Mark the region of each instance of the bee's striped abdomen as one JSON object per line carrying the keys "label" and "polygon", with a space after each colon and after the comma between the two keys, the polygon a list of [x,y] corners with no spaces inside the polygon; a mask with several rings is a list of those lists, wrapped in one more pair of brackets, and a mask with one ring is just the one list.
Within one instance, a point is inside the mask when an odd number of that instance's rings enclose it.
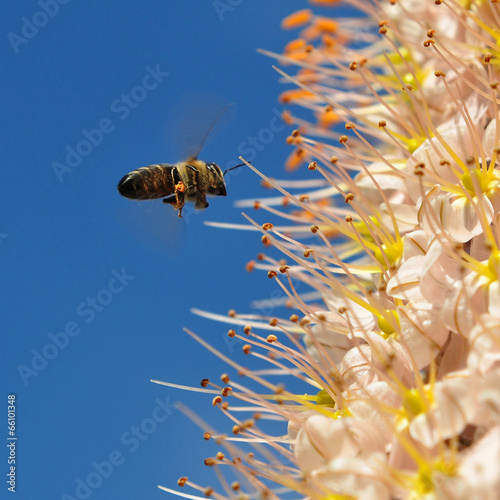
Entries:
{"label": "bee's striped abdomen", "polygon": [[172,194],[175,190],[172,172],[176,167],[168,164],[158,164],[140,168],[131,172],[122,178],[118,185],[118,190],[121,195],[130,199],[144,200],[161,198]]}

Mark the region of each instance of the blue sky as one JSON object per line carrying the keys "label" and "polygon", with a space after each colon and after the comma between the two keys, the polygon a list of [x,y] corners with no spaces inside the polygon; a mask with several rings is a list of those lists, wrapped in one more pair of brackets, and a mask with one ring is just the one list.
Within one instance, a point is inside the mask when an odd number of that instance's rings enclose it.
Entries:
{"label": "blue sky", "polygon": [[[226,326],[191,315],[192,306],[223,314],[231,308],[251,312],[251,300],[270,297],[275,287],[263,273],[248,274],[243,266],[261,250],[259,235],[206,227],[205,221],[243,222],[240,209],[234,207],[235,200],[266,195],[254,173],[242,168],[229,177],[227,198],[210,199],[210,207],[202,213],[187,209],[183,221],[159,201],[142,205],[119,196],[115,187],[122,176],[140,166],[182,160],[182,135],[191,129],[194,137],[204,125],[203,103],[235,102],[230,124],[217,128],[199,157],[216,162],[224,169],[234,164],[242,150],[262,170],[278,177],[288,152],[285,130],[265,135],[282,109],[276,97],[284,88],[271,66],[273,61],[255,52],[258,47],[279,52],[294,35],[279,28],[282,17],[307,5],[303,0],[141,1],[20,1],[3,3],[0,19],[2,69],[1,92],[2,219],[0,225],[1,278],[3,290],[1,326],[7,349],[1,350],[2,424],[6,429],[8,394],[15,394],[17,419],[16,490],[20,499],[157,499],[170,497],[155,485],[175,486],[177,478],[186,474],[203,484],[217,485],[215,476],[203,466],[203,457],[213,454],[213,448],[202,440],[202,432],[171,406],[178,399],[217,424],[219,414],[210,407],[210,398],[152,385],[151,378],[197,386],[203,377],[217,378],[226,368],[181,330],[186,326],[209,340],[225,354],[239,356],[239,346],[227,343]],[[251,138],[260,136],[268,143],[251,146]],[[3,472],[8,472],[7,451],[4,445]]]}

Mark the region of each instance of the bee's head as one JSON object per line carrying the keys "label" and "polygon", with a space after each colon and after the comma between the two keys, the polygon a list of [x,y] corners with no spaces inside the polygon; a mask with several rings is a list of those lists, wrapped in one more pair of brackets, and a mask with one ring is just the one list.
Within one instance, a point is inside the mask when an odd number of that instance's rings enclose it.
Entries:
{"label": "bee's head", "polygon": [[207,163],[206,168],[210,172],[211,180],[210,185],[208,189],[208,193],[213,195],[226,196],[227,192],[224,180],[224,174],[221,169],[217,164],[213,163]]}

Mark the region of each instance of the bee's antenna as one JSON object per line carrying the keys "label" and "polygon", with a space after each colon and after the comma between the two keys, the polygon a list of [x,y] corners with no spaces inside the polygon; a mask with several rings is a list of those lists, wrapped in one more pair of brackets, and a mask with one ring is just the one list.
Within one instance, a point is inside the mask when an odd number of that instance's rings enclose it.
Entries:
{"label": "bee's antenna", "polygon": [[[223,176],[225,176],[227,172],[235,169],[245,165],[245,163],[241,163],[241,164],[235,166],[227,169],[224,171]],[[250,161],[249,163],[251,163]]]}

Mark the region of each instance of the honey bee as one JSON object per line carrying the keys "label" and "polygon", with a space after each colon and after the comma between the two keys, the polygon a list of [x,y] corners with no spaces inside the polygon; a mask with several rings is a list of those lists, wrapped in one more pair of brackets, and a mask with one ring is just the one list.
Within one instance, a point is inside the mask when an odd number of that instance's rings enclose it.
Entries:
{"label": "honey bee", "polygon": [[192,202],[198,210],[207,208],[209,204],[206,199],[206,195],[217,196],[226,196],[227,192],[224,177],[228,171],[244,165],[244,163],[228,169],[223,173],[220,167],[215,163],[207,163],[196,158],[203,144],[218,118],[212,124],[204,138],[197,154],[190,156],[187,160],[172,164],[154,164],[134,170],[123,177],[117,187],[120,194],[127,198],[137,200],[147,200],[163,198],[163,202],[172,205],[174,209],[178,210],[178,217],[182,218],[182,210],[186,202]]}

